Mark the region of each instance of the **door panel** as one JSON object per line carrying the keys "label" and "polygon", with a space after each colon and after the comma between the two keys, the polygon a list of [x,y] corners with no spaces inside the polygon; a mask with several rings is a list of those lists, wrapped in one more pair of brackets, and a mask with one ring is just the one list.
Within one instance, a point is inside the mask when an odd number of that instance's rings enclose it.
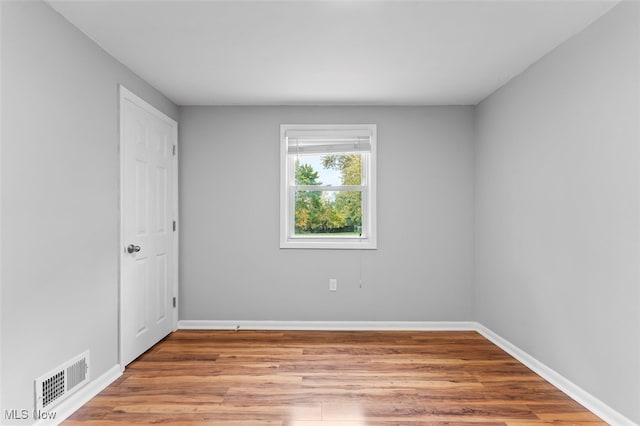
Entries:
{"label": "door panel", "polygon": [[121,202],[122,216],[121,298],[121,354],[123,366],[129,363],[172,331],[174,327],[173,304],[176,256],[175,239],[172,224],[175,208],[175,183],[176,163],[173,152],[177,124],[124,89],[121,96],[121,134],[122,164]]}
{"label": "door panel", "polygon": [[167,254],[162,254],[157,256],[156,264],[157,266],[157,277],[156,302],[156,322],[161,322],[167,318],[167,308],[168,304],[167,291]]}
{"label": "door panel", "polygon": [[156,169],[156,196],[157,204],[155,212],[156,212],[156,233],[163,234],[166,232],[167,218],[167,171],[164,167],[158,166]]}
{"label": "door panel", "polygon": [[133,295],[132,305],[136,307],[133,313],[135,317],[135,321],[134,328],[136,337],[142,335],[148,330],[147,311],[147,304],[146,300],[147,296],[147,288],[149,284],[147,260],[145,257],[140,259],[136,259],[134,264],[135,270],[134,276]]}
{"label": "door panel", "polygon": [[148,206],[147,197],[147,164],[144,162],[136,159],[135,170],[135,177],[136,181],[134,190],[136,221],[136,236],[141,237],[146,235],[147,229],[147,204]]}

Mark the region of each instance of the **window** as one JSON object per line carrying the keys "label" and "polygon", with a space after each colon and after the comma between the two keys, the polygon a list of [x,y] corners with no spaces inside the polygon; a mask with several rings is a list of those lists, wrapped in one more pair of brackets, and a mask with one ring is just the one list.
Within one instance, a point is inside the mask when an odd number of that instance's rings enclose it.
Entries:
{"label": "window", "polygon": [[376,249],[376,125],[281,125],[281,201],[280,248],[371,249]]}

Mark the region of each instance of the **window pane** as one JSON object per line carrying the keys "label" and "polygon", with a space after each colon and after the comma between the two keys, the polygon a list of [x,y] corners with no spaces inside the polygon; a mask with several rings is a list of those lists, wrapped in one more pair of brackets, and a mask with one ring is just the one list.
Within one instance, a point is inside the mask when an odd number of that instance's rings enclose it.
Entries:
{"label": "window pane", "polygon": [[296,236],[339,237],[360,237],[362,230],[362,191],[325,191],[320,190],[316,191],[295,191],[295,210],[294,214],[295,228],[294,232]]}
{"label": "window pane", "polygon": [[358,153],[339,153],[335,154],[318,154],[294,155],[295,175],[295,185],[303,185],[337,186],[344,185],[361,185],[361,178],[362,154]]}

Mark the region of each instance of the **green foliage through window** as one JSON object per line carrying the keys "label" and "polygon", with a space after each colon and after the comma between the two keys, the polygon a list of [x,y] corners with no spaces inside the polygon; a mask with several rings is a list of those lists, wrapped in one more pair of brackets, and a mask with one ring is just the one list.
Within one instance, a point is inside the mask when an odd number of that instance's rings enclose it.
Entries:
{"label": "green foliage through window", "polygon": [[[361,234],[362,228],[362,192],[358,190],[348,190],[336,191],[323,189],[322,184],[319,180],[319,174],[311,165],[295,160],[295,184],[318,186],[318,190],[298,190],[295,194],[295,234],[330,234],[334,236],[345,235],[352,236]],[[322,165],[327,170],[337,170],[340,174],[341,186],[361,185],[362,178],[361,174],[362,158],[361,154],[339,154],[337,155],[327,155],[322,158]]]}

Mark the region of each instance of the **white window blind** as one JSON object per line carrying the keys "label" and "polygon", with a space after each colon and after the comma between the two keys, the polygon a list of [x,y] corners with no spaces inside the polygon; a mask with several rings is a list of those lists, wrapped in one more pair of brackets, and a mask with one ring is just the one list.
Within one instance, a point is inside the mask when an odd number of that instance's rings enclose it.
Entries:
{"label": "white window blind", "polygon": [[289,154],[322,153],[341,152],[345,153],[366,152],[371,152],[371,132],[367,129],[355,130],[346,128],[344,132],[333,130],[311,129],[307,130],[293,129],[286,132],[287,145]]}

